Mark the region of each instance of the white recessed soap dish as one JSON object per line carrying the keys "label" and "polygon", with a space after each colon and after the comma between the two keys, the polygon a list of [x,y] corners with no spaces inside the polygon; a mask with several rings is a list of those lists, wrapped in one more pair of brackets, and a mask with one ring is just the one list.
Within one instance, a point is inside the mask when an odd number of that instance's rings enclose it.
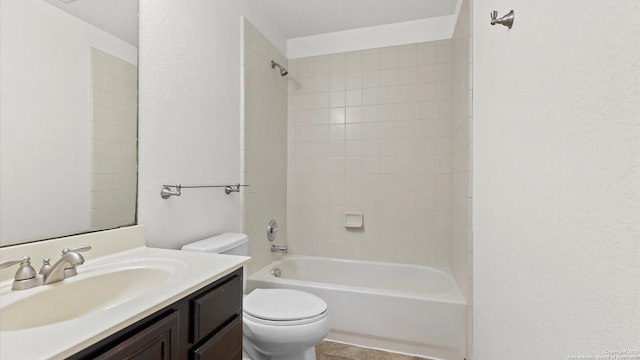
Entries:
{"label": "white recessed soap dish", "polygon": [[347,228],[362,228],[363,226],[363,213],[361,212],[345,212],[344,215],[344,226]]}

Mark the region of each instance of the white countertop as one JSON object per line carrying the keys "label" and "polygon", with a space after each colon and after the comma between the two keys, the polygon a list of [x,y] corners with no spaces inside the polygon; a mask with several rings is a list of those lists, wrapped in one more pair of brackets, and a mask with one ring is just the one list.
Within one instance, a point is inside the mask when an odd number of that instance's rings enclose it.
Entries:
{"label": "white countertop", "polygon": [[[0,305],[4,306],[52,286],[62,286],[82,278],[84,273],[88,278],[94,269],[107,267],[112,263],[161,260],[178,264],[176,273],[164,284],[142,295],[110,308],[85,314],[77,318],[22,330],[0,331],[0,359],[63,359],[148,316],[241,267],[249,261],[250,257],[190,252],[175,250],[151,248],[140,246],[135,248],[85,260],[85,265],[78,266],[78,275],[54,284],[18,291],[11,290],[11,279],[0,282]],[[78,303],[82,302],[83,298],[77,298]],[[49,311],[57,311],[54,307]]]}

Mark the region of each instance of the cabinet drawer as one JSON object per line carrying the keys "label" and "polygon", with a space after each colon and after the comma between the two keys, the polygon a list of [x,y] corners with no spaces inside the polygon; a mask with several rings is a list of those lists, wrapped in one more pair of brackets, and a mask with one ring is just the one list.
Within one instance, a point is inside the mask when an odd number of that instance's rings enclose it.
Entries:
{"label": "cabinet drawer", "polygon": [[236,315],[241,315],[242,309],[242,276],[235,276],[210,291],[192,300],[193,311],[192,332],[192,337],[191,342],[195,343],[215,330]]}
{"label": "cabinet drawer", "polygon": [[242,316],[238,315],[235,320],[230,323],[213,337],[194,350],[192,358],[195,360],[242,360]]}

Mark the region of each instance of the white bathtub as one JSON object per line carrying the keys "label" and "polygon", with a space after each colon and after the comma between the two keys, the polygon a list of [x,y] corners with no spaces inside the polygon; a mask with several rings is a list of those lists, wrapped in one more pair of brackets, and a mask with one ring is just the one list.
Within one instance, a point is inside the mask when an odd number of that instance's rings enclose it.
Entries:
{"label": "white bathtub", "polygon": [[[287,288],[303,290],[318,295],[328,303],[331,329],[328,339],[363,346],[439,359],[462,360],[465,356],[465,339],[466,303],[450,271],[445,269],[411,265],[291,255],[286,255],[280,260],[270,264],[248,277],[247,292],[257,288]],[[281,270],[281,277],[277,278],[269,272],[277,267]]]}

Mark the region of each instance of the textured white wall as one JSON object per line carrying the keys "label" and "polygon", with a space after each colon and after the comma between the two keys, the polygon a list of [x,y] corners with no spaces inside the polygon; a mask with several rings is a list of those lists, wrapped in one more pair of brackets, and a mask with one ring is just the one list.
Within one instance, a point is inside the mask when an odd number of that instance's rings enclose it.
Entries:
{"label": "textured white wall", "polygon": [[157,247],[178,248],[183,244],[223,232],[240,230],[240,196],[236,193],[227,196],[222,189],[185,189],[182,196],[164,200],[159,195],[162,184],[226,184],[239,182],[241,175],[241,106],[240,102],[241,54],[241,17],[244,6],[241,1],[221,1],[197,0],[187,2],[140,0],[139,172],[138,223],[145,225],[148,245]]}
{"label": "textured white wall", "polygon": [[45,238],[90,230],[90,190],[91,142],[90,113],[90,47],[95,47],[134,64],[138,61],[136,48],[113,36],[45,2],[38,0],[1,0],[0,5],[0,93],[0,244],[4,244]]}
{"label": "textured white wall", "polygon": [[[566,359],[570,356],[606,355],[606,351],[638,349],[640,342],[640,70],[640,3],[635,0],[621,0],[614,3],[597,1],[501,0],[495,3],[475,2],[474,31],[473,222],[474,230],[474,351],[476,360],[525,359]],[[502,15],[512,8],[516,11],[514,29],[489,25],[488,13],[496,8]]]}
{"label": "textured white wall", "polygon": [[467,352],[468,358],[472,358],[472,225],[471,221],[472,195],[472,163],[471,159],[472,137],[472,49],[472,0],[464,0],[461,5],[452,41],[452,92],[451,147],[451,268],[462,291],[467,301]]}
{"label": "textured white wall", "polygon": [[145,225],[148,244],[156,247],[178,248],[185,243],[226,231],[240,231],[240,196],[236,193],[227,196],[222,189],[185,189],[182,196],[164,200],[160,196],[161,184],[226,184],[240,182],[240,7],[236,1],[211,1],[201,0],[185,2],[140,0],[139,147],[139,203],[138,222]]}

